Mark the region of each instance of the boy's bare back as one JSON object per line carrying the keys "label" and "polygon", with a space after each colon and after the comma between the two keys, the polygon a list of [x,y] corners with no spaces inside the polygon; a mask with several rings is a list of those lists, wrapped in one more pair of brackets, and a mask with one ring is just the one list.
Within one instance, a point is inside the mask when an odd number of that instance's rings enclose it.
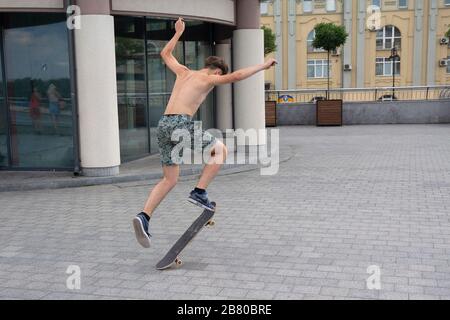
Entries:
{"label": "boy's bare back", "polygon": [[185,71],[177,76],[172,93],[165,111],[165,114],[186,114],[193,116],[196,112],[201,104],[209,93],[214,87],[214,86],[210,79],[210,76],[201,70],[198,71],[187,69]]}

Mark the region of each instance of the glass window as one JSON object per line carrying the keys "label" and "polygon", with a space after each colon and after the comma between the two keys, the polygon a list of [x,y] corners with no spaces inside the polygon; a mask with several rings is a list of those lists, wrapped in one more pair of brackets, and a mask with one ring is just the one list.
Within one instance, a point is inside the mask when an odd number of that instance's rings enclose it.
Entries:
{"label": "glass window", "polygon": [[[7,143],[8,139],[7,132],[8,134],[8,126],[7,115],[6,102],[4,88],[4,81],[2,56],[0,54],[0,167],[5,167],[9,165],[8,156],[8,147]],[[0,44],[0,52],[2,52],[1,43]],[[0,36],[1,38],[1,33]]]}
{"label": "glass window", "polygon": [[[122,157],[125,161],[141,157],[149,153],[158,153],[158,149],[156,132],[159,119],[164,112],[177,76],[165,65],[160,55],[161,50],[173,36],[175,32],[174,26],[175,20],[129,17],[115,17],[116,40],[119,106],[119,118],[120,124]],[[186,28],[184,33],[173,52],[174,57],[181,63],[193,69],[203,68],[204,59],[212,53],[211,40],[211,24],[195,21],[186,21]],[[214,104],[213,94],[209,94],[194,118],[203,121],[203,128],[207,129],[214,126]]]}
{"label": "glass window", "polygon": [[376,46],[377,50],[388,50],[393,48],[394,44],[397,49],[401,49],[401,34],[399,29],[394,26],[390,25],[382,28],[381,30],[377,31],[376,42]]}
{"label": "glass window", "polygon": [[380,8],[381,8],[381,0],[372,0],[372,5],[377,6]]}
{"label": "glass window", "polygon": [[382,48],[383,46],[383,39],[377,38],[376,41],[376,45],[377,49]]}
{"label": "glass window", "polygon": [[[196,70],[202,69],[204,66],[205,59],[213,54],[211,44],[211,26],[207,23],[189,21],[186,26],[187,31],[185,39],[185,64],[188,68]],[[214,118],[214,91],[212,91],[206,98],[200,107],[194,119],[203,121],[202,122],[203,129],[208,129],[214,127],[215,123]]]}
{"label": "glass window", "polygon": [[329,11],[336,11],[336,0],[327,0],[326,5],[326,10]]}
{"label": "glass window", "polygon": [[448,63],[447,68],[447,73],[450,74],[450,56],[448,56],[448,61],[447,59]]}
{"label": "glass window", "polygon": [[[156,133],[158,122],[164,112],[174,84],[177,76],[166,66],[160,55],[161,50],[162,50],[175,33],[174,26],[174,21],[170,20],[154,19],[146,19],[147,54],[148,92],[149,96],[148,108],[149,114],[150,138],[150,152],[154,153],[158,152],[157,137]],[[174,57],[182,64],[184,64],[183,47],[183,42],[181,39],[177,44],[173,52]],[[188,31],[186,29],[183,38]]]}
{"label": "glass window", "polygon": [[450,0],[445,0],[445,3],[444,1],[445,6],[450,6]]}
{"label": "glass window", "polygon": [[398,5],[399,8],[404,9],[406,8],[407,10],[408,6],[408,0],[399,0]]}
{"label": "glass window", "polygon": [[308,60],[307,69],[307,77],[310,78],[314,78],[315,76],[315,70],[314,61]]}
{"label": "glass window", "polygon": [[392,39],[385,39],[384,48],[387,49],[392,48]]}
{"label": "glass window", "polygon": [[392,74],[392,63],[389,61],[385,61],[384,64],[384,75],[387,76],[391,76]]}
{"label": "glass window", "polygon": [[266,2],[261,2],[260,5],[260,11],[261,15],[267,15],[268,13],[268,3]]}
{"label": "glass window", "polygon": [[117,86],[121,158],[124,162],[138,158],[149,153],[148,127],[147,116],[147,98],[146,79],[145,56],[144,25],[144,20],[141,18],[127,17],[115,17],[116,51]]}
{"label": "glass window", "polygon": [[[9,166],[17,168],[74,168],[73,124],[68,39],[65,14],[37,13],[10,13],[2,15],[4,52],[8,93],[6,105],[9,113],[9,129],[6,130],[3,122],[1,132],[9,131],[9,152],[11,161]],[[4,143],[0,142],[2,155],[4,164]],[[5,114],[4,110],[0,110],[1,116]]]}
{"label": "glass window", "polygon": [[[312,79],[317,78],[327,78],[328,74],[328,69],[329,65],[327,64],[327,60],[319,59],[312,59],[307,61],[307,74],[308,78]],[[330,73],[331,71],[331,65],[330,67]]]}
{"label": "glass window", "polygon": [[392,38],[393,34],[393,32],[392,28],[385,28],[385,37],[388,38]]}
{"label": "glass window", "polygon": [[303,3],[303,11],[306,12],[312,12],[312,6],[313,8],[312,1],[313,0],[304,0]]}
{"label": "glass window", "polygon": [[384,74],[384,58],[376,58],[376,75],[379,76],[383,76]]}
{"label": "glass window", "polygon": [[[392,61],[388,58],[380,57],[382,58],[376,58],[376,75],[379,76],[392,76],[393,74],[393,61]],[[401,62],[397,59],[395,62],[395,73],[396,75],[400,75]]]}

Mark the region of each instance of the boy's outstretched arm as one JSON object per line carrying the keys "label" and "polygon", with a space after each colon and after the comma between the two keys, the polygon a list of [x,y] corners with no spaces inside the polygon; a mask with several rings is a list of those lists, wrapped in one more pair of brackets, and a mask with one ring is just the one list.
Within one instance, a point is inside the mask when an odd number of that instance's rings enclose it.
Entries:
{"label": "boy's outstretched arm", "polygon": [[185,29],[185,22],[180,17],[175,24],[175,28],[176,32],[172,39],[167,43],[163,49],[160,54],[162,58],[168,67],[178,76],[189,69],[187,67],[180,64],[173,55],[172,53],[175,48],[178,41],[182,35]]}
{"label": "boy's outstretched arm", "polygon": [[211,81],[214,85],[218,85],[236,82],[246,79],[259,72],[268,69],[276,64],[277,62],[276,60],[271,58],[266,61],[265,63],[243,68],[226,75],[211,75]]}

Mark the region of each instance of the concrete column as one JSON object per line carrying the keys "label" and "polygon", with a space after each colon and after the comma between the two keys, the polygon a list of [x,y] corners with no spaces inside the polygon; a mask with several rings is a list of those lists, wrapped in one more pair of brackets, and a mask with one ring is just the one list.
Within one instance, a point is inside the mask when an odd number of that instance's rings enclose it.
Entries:
{"label": "concrete column", "polygon": [[[217,128],[222,131],[226,131],[226,129],[233,129],[233,121],[232,98],[232,84],[227,84],[225,85],[221,85],[216,88],[216,120]],[[216,44],[216,55],[224,58],[225,61],[231,69],[231,41],[221,41],[221,43]]]}
{"label": "concrete column", "polygon": [[[264,49],[263,32],[260,28],[260,9],[258,0],[237,0],[237,8],[236,12],[237,20],[237,29],[233,33],[233,54],[234,70],[258,64],[264,63]],[[236,129],[242,129],[246,130],[251,129],[265,129],[264,72],[261,71],[249,78],[234,84],[235,110],[235,123]],[[250,141],[247,145],[262,145],[266,144],[265,137],[256,141]]]}
{"label": "concrete column", "polygon": [[[343,7],[343,18],[345,29],[349,36],[344,46],[343,51],[343,64],[352,64],[352,22],[353,24],[352,17],[352,0],[344,0]],[[348,71],[343,71],[343,88],[347,88],[351,87],[352,79],[352,72]]]}
{"label": "concrete column", "polygon": [[297,87],[296,79],[297,73],[296,61],[297,59],[297,52],[296,47],[297,49],[296,28],[296,0],[289,0],[288,5],[288,89],[296,89]]}
{"label": "concrete column", "polygon": [[423,48],[423,28],[424,4],[422,0],[415,0],[415,19],[414,42],[414,47],[415,49],[413,53],[413,85],[418,86],[422,84],[422,52],[421,48]]}
{"label": "concrete column", "polygon": [[275,90],[279,90],[283,89],[283,45],[282,32],[283,28],[282,19],[283,15],[282,14],[282,0],[274,0],[273,9],[274,7],[274,15],[275,29],[276,43],[277,49],[275,53],[275,58],[278,63],[275,67]]}
{"label": "concrete column", "polygon": [[429,0],[429,20],[428,43],[427,66],[427,85],[434,85],[436,80],[436,76],[435,76],[437,64],[436,48],[437,46],[437,25],[438,5],[437,0]]}
{"label": "concrete column", "polygon": [[117,95],[115,49],[114,21],[110,13],[110,0],[79,0],[75,3],[81,8],[81,29],[75,30],[75,56],[76,62],[79,111],[80,150],[81,164],[83,175],[90,176],[109,176],[119,174],[120,154]]}

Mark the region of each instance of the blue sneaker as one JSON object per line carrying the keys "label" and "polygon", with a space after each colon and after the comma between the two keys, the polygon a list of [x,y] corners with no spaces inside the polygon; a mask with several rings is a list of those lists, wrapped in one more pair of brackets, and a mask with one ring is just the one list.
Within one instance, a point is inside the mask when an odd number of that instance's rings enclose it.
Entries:
{"label": "blue sneaker", "polygon": [[151,235],[148,230],[149,230],[149,220],[147,220],[147,218],[143,213],[139,213],[133,220],[133,226],[135,231],[135,235],[138,242],[145,248],[149,248],[151,240],[150,242]]}
{"label": "blue sneaker", "polygon": [[215,210],[215,206],[209,201],[207,192],[202,193],[196,192],[198,191],[192,190],[188,199],[188,201],[200,207],[214,212]]}

